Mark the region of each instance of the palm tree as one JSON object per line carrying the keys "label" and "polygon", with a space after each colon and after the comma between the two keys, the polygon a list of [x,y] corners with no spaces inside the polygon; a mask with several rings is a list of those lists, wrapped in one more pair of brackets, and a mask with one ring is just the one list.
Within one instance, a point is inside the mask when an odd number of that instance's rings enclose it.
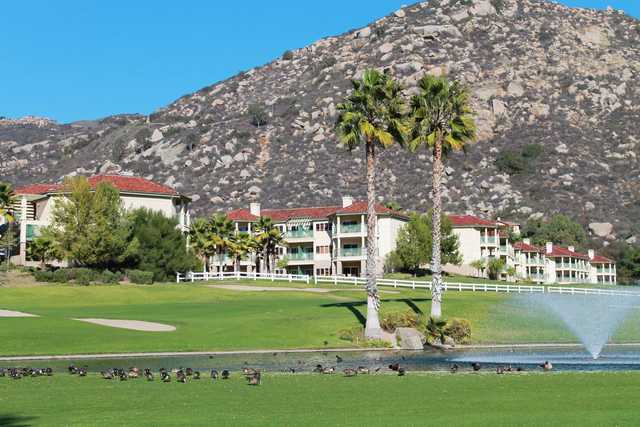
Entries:
{"label": "palm tree", "polygon": [[273,269],[273,265],[275,258],[277,247],[284,245],[284,239],[279,229],[275,227],[271,218],[267,217],[260,217],[258,221],[254,225],[254,232],[256,241],[260,251],[262,262],[261,273],[264,269],[270,273]]}
{"label": "palm tree", "polygon": [[227,250],[231,245],[231,239],[235,233],[234,223],[224,214],[220,213],[212,216],[209,222],[209,226],[211,230],[211,236],[213,240],[213,244],[218,257],[219,267],[219,273],[223,274],[224,257]]}
{"label": "palm tree", "polygon": [[470,266],[474,268],[476,271],[478,275],[478,277],[482,277],[482,272],[485,267],[485,260],[483,259],[479,259],[470,263]]}
{"label": "palm tree", "polygon": [[379,299],[376,280],[376,258],[377,254],[376,225],[377,219],[375,209],[376,196],[375,185],[376,161],[376,148],[387,148],[400,141],[404,132],[402,88],[394,79],[374,69],[369,69],[364,72],[362,79],[353,81],[353,91],[338,107],[340,114],[336,127],[341,144],[351,151],[361,145],[365,145],[367,190],[367,260],[366,267],[367,285],[367,318],[364,336],[369,339],[378,339],[382,337],[379,319]]}
{"label": "palm tree", "polygon": [[215,253],[215,246],[211,234],[210,222],[203,218],[197,218],[191,225],[189,233],[190,240],[189,238],[190,247],[203,262],[203,267],[205,272],[207,271],[208,261],[211,256]]}
{"label": "palm tree", "polygon": [[426,74],[418,83],[419,93],[411,98],[410,126],[408,148],[413,151],[422,146],[431,151],[433,158],[432,188],[433,196],[432,251],[432,295],[431,316],[437,318],[441,316],[442,288],[441,243],[441,222],[442,208],[441,185],[443,169],[443,157],[453,151],[464,150],[466,144],[473,142],[475,138],[475,125],[472,111],[469,104],[470,96],[468,90],[460,85],[457,81],[451,82],[445,77],[437,77]]}
{"label": "palm tree", "polygon": [[426,331],[428,336],[433,339],[439,340],[441,344],[444,344],[446,339],[445,332],[447,321],[443,319],[430,316],[427,322]]}
{"label": "palm tree", "polygon": [[2,218],[7,222],[13,222],[14,218],[11,205],[13,200],[13,193],[11,185],[7,183],[0,182],[0,218]]}
{"label": "palm tree", "polygon": [[234,259],[235,269],[238,273],[240,270],[240,264],[241,260],[245,258],[253,251],[255,246],[253,237],[247,233],[243,232],[231,236],[229,243],[229,250],[232,255]]}

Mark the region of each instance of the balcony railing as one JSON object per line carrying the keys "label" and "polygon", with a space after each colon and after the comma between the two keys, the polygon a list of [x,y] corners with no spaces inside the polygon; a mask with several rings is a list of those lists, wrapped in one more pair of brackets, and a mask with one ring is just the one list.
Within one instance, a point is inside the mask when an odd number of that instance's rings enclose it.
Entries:
{"label": "balcony railing", "polygon": [[597,268],[597,273],[602,274],[613,274],[614,272],[615,271],[611,268]]}
{"label": "balcony railing", "polygon": [[341,224],[340,227],[340,232],[343,233],[358,233],[362,231],[362,228],[360,223],[356,223],[358,224]]}
{"label": "balcony railing", "polygon": [[346,257],[355,256],[362,256],[363,252],[363,248],[358,247],[356,248],[342,248],[340,252],[340,256]]}
{"label": "balcony railing", "polygon": [[301,229],[297,230],[290,230],[286,232],[285,237],[290,238],[297,238],[312,237],[313,235],[313,230],[311,229]]}
{"label": "balcony railing", "polygon": [[292,252],[286,255],[291,260],[313,260],[313,255],[315,255],[311,252]]}
{"label": "balcony railing", "polygon": [[484,244],[496,244],[496,237],[494,236],[481,236],[481,243]]}
{"label": "balcony railing", "polygon": [[530,265],[544,265],[544,262],[542,258],[530,258],[527,260],[527,264]]}

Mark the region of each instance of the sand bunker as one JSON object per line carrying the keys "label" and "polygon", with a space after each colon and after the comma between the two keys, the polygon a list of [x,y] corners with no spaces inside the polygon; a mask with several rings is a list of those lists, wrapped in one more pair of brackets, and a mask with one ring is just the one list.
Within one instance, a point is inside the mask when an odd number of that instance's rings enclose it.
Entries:
{"label": "sand bunker", "polygon": [[18,311],[4,310],[0,309],[0,318],[5,317],[13,318],[14,317],[39,317],[39,316],[32,314]]}
{"label": "sand bunker", "polygon": [[81,319],[72,319],[76,320],[99,325],[118,328],[140,331],[153,332],[168,332],[177,330],[174,326],[159,323],[142,321],[132,320],[101,319],[91,318],[83,318]]}
{"label": "sand bunker", "polygon": [[[236,285],[208,285],[208,287],[239,291],[276,291],[299,292],[326,293],[340,291],[358,291],[358,288],[348,289],[338,289],[316,288],[297,288],[287,287],[265,286]],[[399,293],[396,291],[378,291],[381,293]]]}

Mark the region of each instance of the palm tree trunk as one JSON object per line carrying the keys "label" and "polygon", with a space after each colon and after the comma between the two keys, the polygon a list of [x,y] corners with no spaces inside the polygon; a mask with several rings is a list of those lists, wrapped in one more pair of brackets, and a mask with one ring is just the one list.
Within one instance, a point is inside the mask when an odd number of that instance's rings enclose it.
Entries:
{"label": "palm tree trunk", "polygon": [[367,282],[366,286],[367,294],[367,316],[365,330],[365,338],[370,339],[382,339],[382,333],[379,320],[379,311],[380,303],[378,293],[376,278],[377,273],[376,268],[377,246],[376,226],[377,222],[377,218],[375,210],[376,195],[375,188],[375,167],[376,169],[375,146],[370,140],[366,145],[367,203],[367,251],[366,270]]}
{"label": "palm tree trunk", "polygon": [[432,263],[431,267],[432,273],[432,291],[431,316],[435,318],[441,317],[442,289],[443,283],[441,269],[441,222],[442,208],[441,181],[443,168],[442,157],[442,141],[440,136],[438,136],[435,143],[434,150],[433,172],[432,183],[433,201],[432,224]]}

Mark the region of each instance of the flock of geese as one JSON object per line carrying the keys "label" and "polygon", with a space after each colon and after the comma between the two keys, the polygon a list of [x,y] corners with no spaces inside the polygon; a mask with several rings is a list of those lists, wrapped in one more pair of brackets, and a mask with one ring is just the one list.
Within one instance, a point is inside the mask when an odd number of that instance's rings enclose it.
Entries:
{"label": "flock of geese", "polygon": [[[100,372],[101,378],[105,380],[114,380],[125,381],[143,378],[150,382],[156,380],[156,375],[148,368],[140,369],[136,367],[131,367],[127,369],[117,368],[106,369]],[[164,368],[159,368],[158,375],[160,382],[169,383],[174,379],[180,383],[186,383],[191,380],[200,380],[202,376],[201,372],[192,368],[180,368],[168,370]],[[53,376],[53,368],[27,368],[0,368],[0,377],[8,376],[16,380],[26,377]],[[362,365],[356,368],[348,367],[342,370],[344,377],[352,377],[380,372],[383,367],[369,368]],[[261,370],[245,367],[240,371],[249,385],[256,386],[261,385]],[[225,369],[220,371],[212,369],[208,372],[210,380],[228,380],[231,376],[231,371]],[[88,373],[87,365],[79,367],[72,365],[67,368],[69,374],[81,377],[86,377]],[[318,363],[311,372],[322,374],[334,374],[338,372],[335,366],[324,366]],[[495,373],[500,374],[515,372],[523,372],[525,368],[508,366],[497,366]],[[405,376],[408,369],[397,363],[388,364],[388,369],[400,376]],[[554,367],[548,360],[538,366],[545,371],[551,371]],[[474,362],[469,365],[474,372],[482,371],[481,363]],[[463,368],[457,364],[452,364],[449,370],[453,375]],[[284,372],[293,373],[298,372],[295,368],[289,368]],[[336,363],[340,363],[344,360],[336,354]]]}

